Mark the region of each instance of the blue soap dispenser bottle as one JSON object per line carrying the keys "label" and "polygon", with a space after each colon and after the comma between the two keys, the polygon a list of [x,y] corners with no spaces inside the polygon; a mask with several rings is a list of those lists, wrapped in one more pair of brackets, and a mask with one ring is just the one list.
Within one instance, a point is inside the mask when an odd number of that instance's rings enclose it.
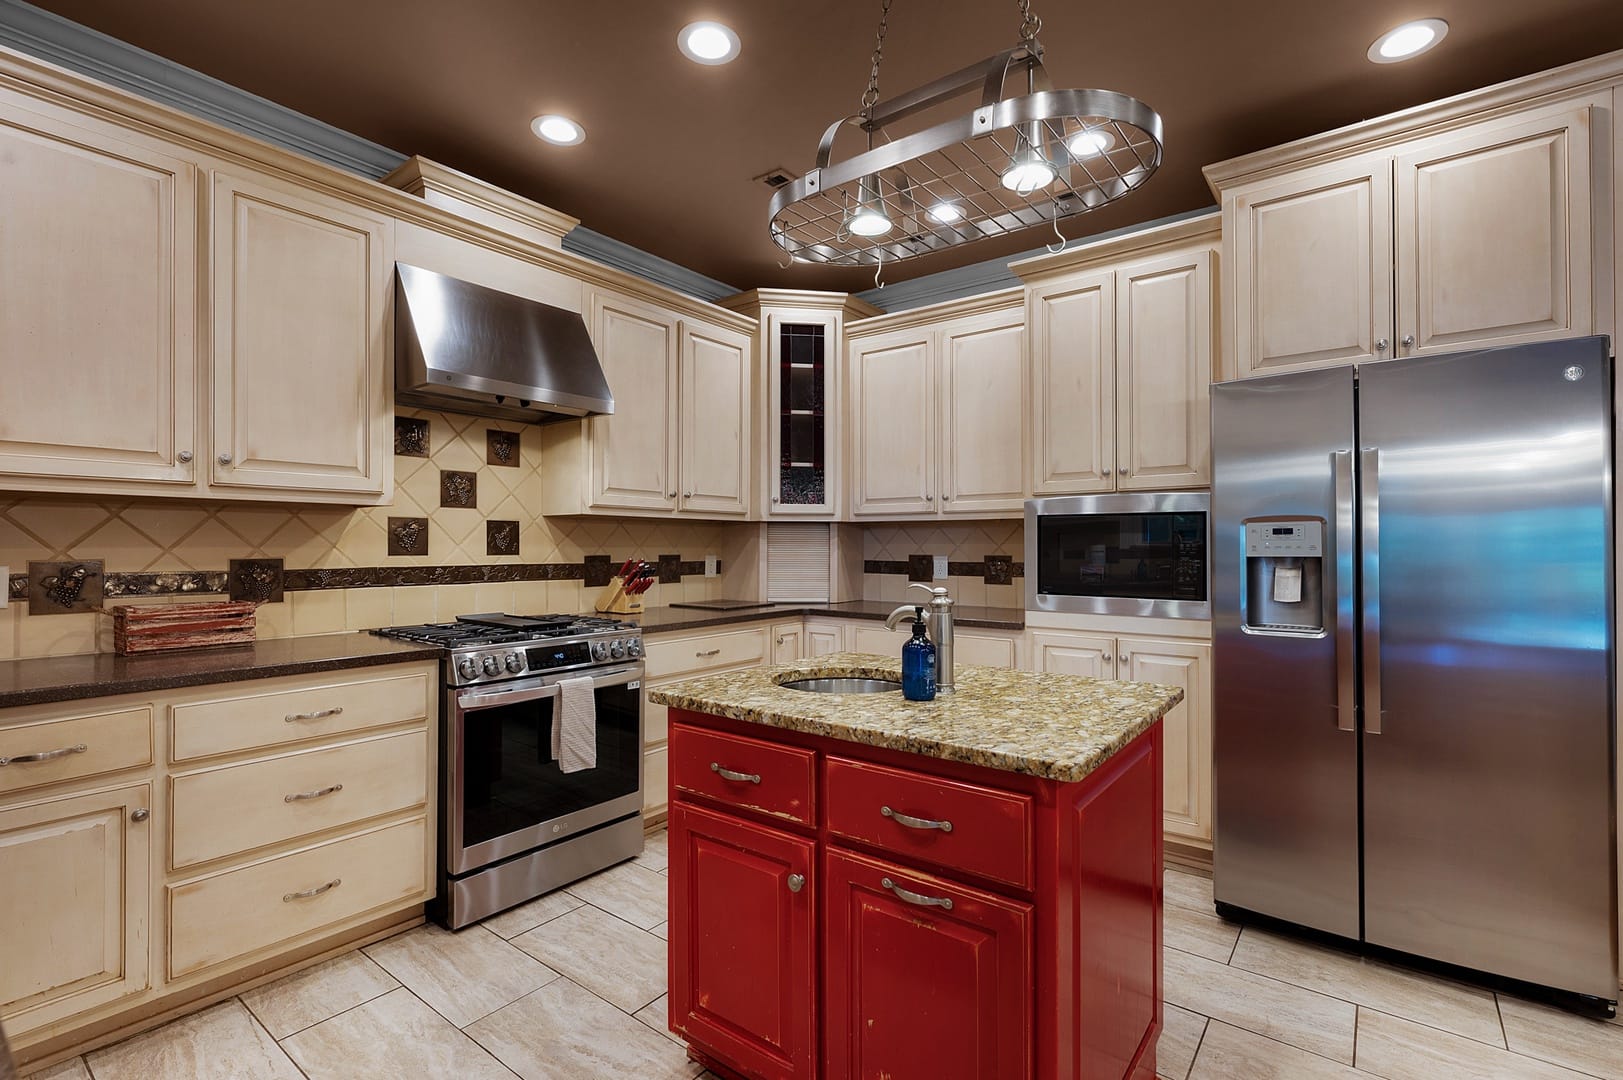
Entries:
{"label": "blue soap dispenser bottle", "polygon": [[912,623],[912,636],[902,647],[902,691],[905,699],[912,701],[932,701],[936,695],[936,646],[929,640],[923,607],[916,607],[916,620]]}

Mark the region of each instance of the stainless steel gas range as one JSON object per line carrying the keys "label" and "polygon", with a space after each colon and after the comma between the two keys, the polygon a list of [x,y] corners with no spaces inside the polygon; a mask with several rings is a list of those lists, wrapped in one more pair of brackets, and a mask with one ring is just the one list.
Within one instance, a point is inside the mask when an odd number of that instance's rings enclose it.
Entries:
{"label": "stainless steel gas range", "polygon": [[[445,688],[440,745],[440,881],[434,916],[454,930],[638,854],[643,849],[642,637],[637,626],[605,618],[483,614],[458,617],[454,622],[377,630],[380,635],[441,645],[447,652],[441,666]],[[596,767],[579,772],[563,773],[549,751],[561,680],[583,676],[593,679],[597,748]]]}

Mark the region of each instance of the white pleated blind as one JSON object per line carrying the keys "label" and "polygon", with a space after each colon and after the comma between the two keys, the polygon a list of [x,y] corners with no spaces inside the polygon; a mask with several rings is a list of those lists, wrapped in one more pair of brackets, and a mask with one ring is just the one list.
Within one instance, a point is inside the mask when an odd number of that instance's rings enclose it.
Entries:
{"label": "white pleated blind", "polygon": [[830,589],[831,531],[828,523],[769,523],[767,527],[768,599],[773,602],[828,602]]}

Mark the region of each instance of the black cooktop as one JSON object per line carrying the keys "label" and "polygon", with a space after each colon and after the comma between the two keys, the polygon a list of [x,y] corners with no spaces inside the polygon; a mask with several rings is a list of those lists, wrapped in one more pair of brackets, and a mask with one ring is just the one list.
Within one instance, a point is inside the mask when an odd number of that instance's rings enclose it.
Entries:
{"label": "black cooktop", "polygon": [[420,642],[451,648],[519,643],[553,638],[635,631],[634,625],[607,618],[569,615],[546,615],[518,616],[500,613],[458,616],[455,622],[415,625],[377,629],[371,632],[380,636]]}

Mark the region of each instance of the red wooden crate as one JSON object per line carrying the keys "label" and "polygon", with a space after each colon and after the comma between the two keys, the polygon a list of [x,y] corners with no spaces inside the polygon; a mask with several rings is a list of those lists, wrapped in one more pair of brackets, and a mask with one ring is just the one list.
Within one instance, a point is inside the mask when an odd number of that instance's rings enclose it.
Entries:
{"label": "red wooden crate", "polygon": [[201,602],[167,606],[140,606],[120,605],[113,608],[115,652],[123,655],[214,646],[253,643],[256,636],[256,604],[249,602]]}

